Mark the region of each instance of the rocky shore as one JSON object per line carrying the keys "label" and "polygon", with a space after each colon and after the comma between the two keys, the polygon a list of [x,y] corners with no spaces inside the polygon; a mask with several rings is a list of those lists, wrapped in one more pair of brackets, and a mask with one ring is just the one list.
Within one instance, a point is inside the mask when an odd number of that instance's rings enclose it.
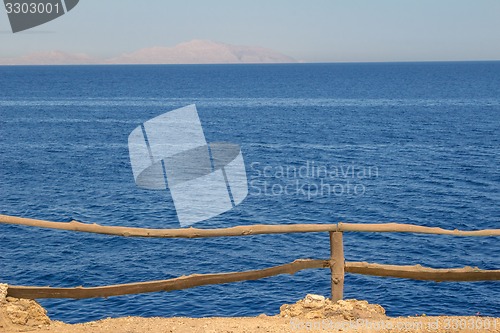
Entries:
{"label": "rocky shore", "polygon": [[111,318],[80,324],[68,324],[58,321],[51,321],[46,312],[36,301],[6,297],[7,285],[0,285],[0,332],[5,333],[30,332],[61,333],[175,333],[243,333],[264,332],[268,333],[303,332],[375,332],[386,333],[411,332],[433,332],[437,333],[454,332],[489,332],[500,333],[500,318],[482,317],[432,317],[424,316],[391,318],[386,316],[384,308],[379,305],[357,300],[342,300],[335,303],[320,295],[309,295],[293,304],[286,304],[281,306],[279,315],[272,316],[262,315],[255,317],[227,318],[143,318],[137,317]]}

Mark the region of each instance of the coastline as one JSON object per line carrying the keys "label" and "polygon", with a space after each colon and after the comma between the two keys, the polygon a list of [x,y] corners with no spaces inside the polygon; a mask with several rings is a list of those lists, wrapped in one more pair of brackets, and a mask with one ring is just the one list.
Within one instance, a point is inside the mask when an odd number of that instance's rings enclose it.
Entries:
{"label": "coastline", "polygon": [[382,333],[413,332],[433,332],[437,333],[452,332],[500,332],[500,318],[482,317],[450,317],[446,316],[432,317],[404,317],[390,318],[383,320],[343,320],[307,319],[286,318],[278,316],[268,316],[263,315],[256,317],[233,317],[223,318],[219,317],[199,318],[176,317],[170,318],[149,318],[135,317],[113,318],[78,324],[66,324],[55,320],[49,325],[28,329],[8,329],[3,333],[12,333],[24,331],[47,333],[105,333],[116,332],[133,333],[137,332],[166,333],[183,332],[196,333],[236,333],[261,332],[274,333],[297,332],[378,332]]}
{"label": "coastline", "polygon": [[47,311],[35,301],[10,297],[0,298],[0,332],[5,333],[31,332],[40,333],[109,333],[113,332],[134,333],[148,332],[153,333],[240,333],[260,332],[273,333],[298,332],[373,332],[388,333],[411,332],[432,332],[436,333],[455,332],[500,332],[500,318],[473,316],[431,316],[387,317],[383,307],[377,304],[371,304],[363,300],[341,300],[334,302],[324,296],[308,294],[305,298],[293,304],[285,304],[280,307],[279,314],[272,316],[262,314],[256,317],[214,317],[200,318],[178,317],[165,318],[159,317],[131,317],[109,318],[84,323],[70,324],[50,319],[47,315]]}

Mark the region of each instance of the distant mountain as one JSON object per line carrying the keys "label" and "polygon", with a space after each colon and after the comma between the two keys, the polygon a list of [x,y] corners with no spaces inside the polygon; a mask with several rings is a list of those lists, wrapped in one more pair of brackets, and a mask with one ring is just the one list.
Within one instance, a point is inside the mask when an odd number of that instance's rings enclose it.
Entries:
{"label": "distant mountain", "polygon": [[67,53],[59,51],[39,52],[15,58],[0,58],[0,65],[59,65],[82,64],[216,64],[257,63],[293,63],[298,61],[290,57],[273,50],[261,47],[239,46],[205,40],[193,40],[193,41],[182,43],[172,47],[156,47],[146,48],[130,53],[126,53],[113,58],[103,59],[95,58],[86,54],[80,53]]}
{"label": "distant mountain", "polygon": [[182,43],[172,47],[155,47],[142,49],[132,53],[124,54],[115,58],[109,59],[109,63],[124,64],[196,64],[249,63],[292,63],[297,61],[290,57],[273,50],[261,47],[239,46],[205,40],[193,40],[193,41]]}
{"label": "distant mountain", "polygon": [[94,64],[99,63],[99,60],[91,57],[89,55],[81,53],[67,53],[59,51],[50,51],[48,52],[42,52],[34,53],[27,55],[15,58],[0,58],[0,65],[58,65],[81,64]]}

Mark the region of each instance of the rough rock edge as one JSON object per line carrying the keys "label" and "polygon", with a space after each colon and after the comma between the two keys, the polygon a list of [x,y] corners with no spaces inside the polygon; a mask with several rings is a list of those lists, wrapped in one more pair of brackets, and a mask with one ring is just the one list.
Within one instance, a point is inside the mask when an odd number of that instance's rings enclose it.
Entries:
{"label": "rough rock edge", "polygon": [[334,302],[320,295],[308,294],[303,300],[299,300],[294,304],[285,304],[280,307],[280,317],[298,317],[308,319],[322,319],[329,318],[349,320],[366,319],[385,319],[389,318],[385,314],[385,309],[381,306],[377,304],[370,304],[366,301],[359,301],[354,299],[348,300],[341,300]]}
{"label": "rough rock edge", "polygon": [[50,325],[51,321],[47,315],[46,310],[38,304],[35,300],[21,299],[10,297],[7,296],[8,284],[0,284],[0,331],[7,329],[14,331],[23,331],[30,328],[39,328]]}
{"label": "rough rock edge", "polygon": [[6,302],[6,298],[7,294],[8,286],[7,284],[0,284],[0,304],[4,303]]}

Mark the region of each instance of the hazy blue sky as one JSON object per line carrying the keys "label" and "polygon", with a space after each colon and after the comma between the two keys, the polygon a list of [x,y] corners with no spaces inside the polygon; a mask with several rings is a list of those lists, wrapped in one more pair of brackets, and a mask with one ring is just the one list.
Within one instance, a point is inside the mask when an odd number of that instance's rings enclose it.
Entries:
{"label": "hazy blue sky", "polygon": [[188,0],[178,1],[156,0],[80,0],[80,4],[67,14],[51,22],[23,33],[11,34],[6,12],[0,12],[0,57],[13,57],[34,52],[57,50],[68,52],[81,52],[98,57],[108,57],[152,46],[172,46],[178,43],[195,39],[206,39],[240,45],[256,45],[271,48],[300,60],[309,61],[396,61],[429,60],[500,60],[500,0],[261,0]]}

